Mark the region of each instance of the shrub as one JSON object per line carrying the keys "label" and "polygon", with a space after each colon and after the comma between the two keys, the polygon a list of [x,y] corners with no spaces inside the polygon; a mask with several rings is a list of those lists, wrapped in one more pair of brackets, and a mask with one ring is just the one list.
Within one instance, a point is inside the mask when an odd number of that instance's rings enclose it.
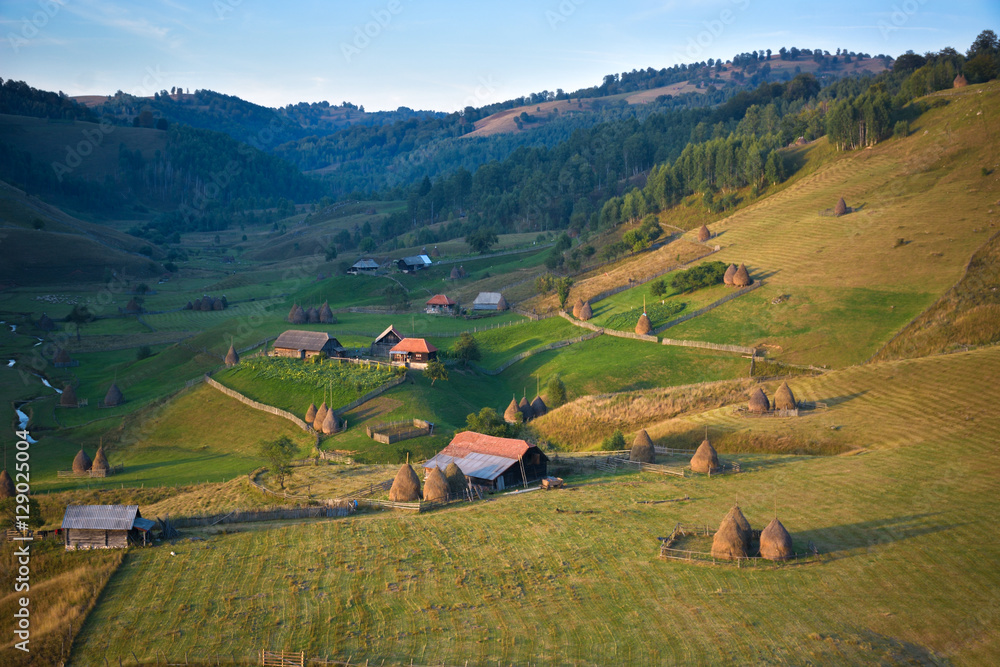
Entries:
{"label": "shrub", "polygon": [[900,120],[895,123],[893,133],[895,137],[900,138],[908,136],[910,132],[909,125],[908,121]]}
{"label": "shrub", "polygon": [[627,449],[626,442],[623,434],[620,430],[616,429],[613,433],[602,441],[601,445],[601,449],[607,451],[614,451]]}
{"label": "shrub", "polygon": [[152,356],[152,351],[149,345],[145,345],[138,348],[136,352],[136,360],[139,361],[148,358]]}
{"label": "shrub", "polygon": [[658,297],[662,296],[666,293],[667,289],[666,285],[663,279],[661,278],[653,281],[650,285],[650,293],[654,296]]}
{"label": "shrub", "polygon": [[701,264],[685,271],[675,274],[671,281],[671,287],[678,292],[686,292],[709,286],[723,282],[727,266],[722,262],[715,261]]}

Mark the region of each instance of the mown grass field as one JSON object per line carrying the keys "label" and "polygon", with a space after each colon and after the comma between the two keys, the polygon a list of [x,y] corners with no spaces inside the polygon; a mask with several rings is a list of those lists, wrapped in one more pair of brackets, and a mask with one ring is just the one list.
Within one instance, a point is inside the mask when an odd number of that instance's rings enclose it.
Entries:
{"label": "mown grass field", "polygon": [[[988,350],[853,369],[812,379],[801,390],[804,397],[859,396],[832,406],[824,419],[800,418],[801,427],[825,432],[831,419],[843,425],[840,435],[867,449],[864,455],[828,457],[754,457],[746,461],[747,472],[734,477],[667,479],[648,474],[592,478],[574,489],[517,496],[420,515],[382,514],[217,537],[208,542],[179,542],[170,548],[131,552],[86,625],[75,650],[78,663],[98,665],[132,649],[149,660],[157,649],[175,659],[185,651],[250,656],[258,646],[293,648],[312,654],[392,663],[540,663],[549,664],[788,663],[792,664],[925,663],[989,664],[998,658],[997,544],[981,538],[998,506],[993,487],[1000,463],[993,441],[1000,435],[993,412],[998,393],[991,379],[1000,369],[1000,351]],[[677,522],[716,525],[736,496],[754,527],[764,525],[776,511],[798,543],[814,542],[823,556],[811,565],[736,569],[658,560],[658,540]],[[140,654],[134,637],[152,635],[163,628],[174,628],[170,643],[148,642]],[[925,395],[961,405],[957,419],[945,408],[926,410]],[[692,501],[657,505],[636,503],[685,495]],[[727,421],[722,411],[709,411],[697,422]],[[162,591],[155,599],[133,595],[143,586]],[[756,420],[761,429],[781,420]],[[590,514],[558,513],[557,509],[594,512]]]}
{"label": "mown grass field", "polygon": [[[507,326],[475,333],[474,337],[480,351],[480,358],[476,363],[487,369],[497,368],[504,362],[518,354],[547,345],[553,342],[577,337],[588,332],[572,325],[559,316],[533,322],[525,321],[514,326]],[[458,341],[458,338],[432,338],[431,342],[441,350],[449,352]]]}

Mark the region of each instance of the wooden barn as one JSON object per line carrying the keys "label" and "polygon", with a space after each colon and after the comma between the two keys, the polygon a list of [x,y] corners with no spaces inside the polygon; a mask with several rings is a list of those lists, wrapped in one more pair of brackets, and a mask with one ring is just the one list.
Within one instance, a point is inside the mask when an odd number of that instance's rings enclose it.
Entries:
{"label": "wooden barn", "polygon": [[506,310],[508,306],[502,294],[498,292],[480,292],[477,296],[473,303],[473,310],[501,311]]}
{"label": "wooden barn", "polygon": [[61,528],[64,534],[64,542],[66,550],[117,548],[125,548],[131,545],[146,545],[152,542],[150,531],[155,525],[154,521],[142,518],[137,505],[71,505],[66,508]]}
{"label": "wooden barn", "polygon": [[419,270],[429,267],[432,263],[430,257],[423,255],[412,256],[403,258],[397,261],[397,266],[400,271],[406,273],[414,273]]}
{"label": "wooden barn", "polygon": [[424,365],[430,361],[436,360],[437,356],[437,348],[429,343],[423,338],[405,338],[390,350],[390,357],[391,361],[400,362],[417,365]]}
{"label": "wooden barn", "polygon": [[325,332],[319,332],[299,330],[288,330],[279,335],[272,347],[274,356],[304,359],[324,353],[329,357],[345,357],[346,349],[340,345],[339,341]]}
{"label": "wooden barn", "polygon": [[469,431],[457,433],[448,446],[423,464],[425,470],[435,467],[443,470],[453,461],[473,483],[499,490],[520,486],[537,481],[547,476],[548,457],[536,446],[531,445],[524,440],[496,437]]}
{"label": "wooden barn", "polygon": [[380,334],[370,346],[370,355],[374,357],[389,357],[390,350],[403,340],[402,335],[391,325]]}
{"label": "wooden barn", "polygon": [[379,263],[372,259],[365,259],[363,258],[354,263],[347,271],[348,274],[353,275],[365,274],[370,275],[376,273],[379,268]]}
{"label": "wooden barn", "polygon": [[443,294],[436,294],[425,303],[425,311],[429,314],[455,314],[458,303]]}

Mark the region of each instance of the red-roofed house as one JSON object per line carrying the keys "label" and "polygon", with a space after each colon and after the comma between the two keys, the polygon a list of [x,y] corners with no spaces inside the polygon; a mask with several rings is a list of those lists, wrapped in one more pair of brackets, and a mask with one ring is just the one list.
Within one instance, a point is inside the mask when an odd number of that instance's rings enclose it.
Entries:
{"label": "red-roofed house", "polygon": [[454,314],[456,309],[457,303],[443,294],[437,294],[427,301],[425,311],[429,314]]}
{"label": "red-roofed house", "polygon": [[395,362],[401,362],[409,364],[425,364],[430,361],[436,360],[437,348],[430,344],[424,338],[404,338],[392,348],[389,353],[390,359]]}
{"label": "red-roofed house", "polygon": [[503,438],[470,431],[456,434],[447,447],[423,464],[426,471],[436,466],[443,471],[453,461],[473,483],[501,490],[534,482],[546,476],[548,458],[538,447],[519,439]]}

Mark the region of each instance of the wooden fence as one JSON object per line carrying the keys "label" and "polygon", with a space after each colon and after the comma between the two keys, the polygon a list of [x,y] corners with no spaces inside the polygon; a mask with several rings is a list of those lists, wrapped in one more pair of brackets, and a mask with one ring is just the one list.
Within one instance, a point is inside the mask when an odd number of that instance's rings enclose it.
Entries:
{"label": "wooden fence", "polygon": [[222,393],[235,399],[245,404],[254,409],[270,413],[288,420],[303,430],[314,435],[316,440],[317,448],[319,443],[319,434],[315,432],[313,428],[304,421],[295,415],[279,408],[258,402],[245,396],[237,391],[229,388],[216,381],[206,374],[203,381]]}
{"label": "wooden fence", "polygon": [[[709,552],[679,549],[676,546],[681,539],[688,536],[707,537],[714,535],[714,531],[707,526],[687,526],[677,523],[668,538],[660,538],[660,543],[659,557],[665,559],[695,561],[714,564],[733,565],[740,567],[765,565],[772,566],[778,566],[789,561],[814,560],[818,555],[818,551],[811,541],[807,551],[793,553],[786,561],[774,561],[758,556],[750,556],[731,559],[720,559],[715,557]],[[753,531],[753,537],[759,539],[760,531]]]}
{"label": "wooden fence", "polygon": [[[382,444],[392,444],[396,442],[432,434],[434,425],[426,421],[415,418],[411,420],[403,420],[379,424],[366,427],[368,437]],[[403,430],[395,430],[403,426],[412,426],[412,428]],[[384,431],[394,431],[389,434]]]}
{"label": "wooden fence", "polygon": [[623,457],[609,457],[610,461],[614,461],[617,466],[637,468],[643,472],[650,472],[658,474],[685,477],[685,473],[684,469],[673,468],[657,464],[633,461]]}
{"label": "wooden fence", "polygon": [[124,464],[111,465],[108,470],[97,470],[93,469],[82,472],[77,472],[72,470],[66,471],[57,471],[57,478],[103,478],[124,472]]}
{"label": "wooden fence", "polygon": [[667,329],[682,323],[707,312],[729,301],[744,295],[764,285],[763,280],[757,280],[752,285],[738,290],[702,308],[670,321],[654,329],[653,333],[658,334]]}
{"label": "wooden fence", "polygon": [[754,348],[736,345],[718,344],[701,341],[679,340],[663,338],[661,342],[664,345],[668,345],[708,349],[750,355],[756,355],[756,349]]}
{"label": "wooden fence", "polygon": [[306,662],[304,652],[271,651],[267,650],[261,650],[260,655],[261,662],[259,663],[264,667],[305,667]]}

